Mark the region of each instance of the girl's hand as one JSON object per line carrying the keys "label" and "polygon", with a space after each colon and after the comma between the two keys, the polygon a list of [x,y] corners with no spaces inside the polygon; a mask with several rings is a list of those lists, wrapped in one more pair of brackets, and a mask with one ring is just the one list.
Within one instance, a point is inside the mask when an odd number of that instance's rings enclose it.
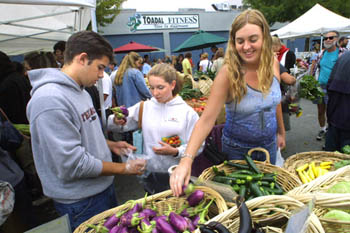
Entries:
{"label": "girl's hand", "polygon": [[121,119],[117,118],[116,114],[114,114],[114,123],[117,125],[125,125],[126,123],[126,119]]}
{"label": "girl's hand", "polygon": [[166,143],[160,141],[159,144],[163,145],[161,146],[163,147],[154,147],[152,148],[153,150],[156,154],[165,155],[171,155],[173,156],[177,154],[178,153],[178,149],[175,148]]}

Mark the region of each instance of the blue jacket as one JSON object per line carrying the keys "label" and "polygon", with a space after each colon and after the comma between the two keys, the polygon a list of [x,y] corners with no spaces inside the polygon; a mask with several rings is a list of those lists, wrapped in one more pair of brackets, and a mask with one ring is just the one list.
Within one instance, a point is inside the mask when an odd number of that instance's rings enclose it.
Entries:
{"label": "blue jacket", "polygon": [[132,106],[141,101],[142,100],[150,99],[152,96],[149,90],[146,85],[143,74],[138,69],[134,68],[130,68],[125,71],[123,78],[123,82],[122,85],[116,86],[116,95],[117,103],[119,106],[123,105],[127,107],[127,108]]}

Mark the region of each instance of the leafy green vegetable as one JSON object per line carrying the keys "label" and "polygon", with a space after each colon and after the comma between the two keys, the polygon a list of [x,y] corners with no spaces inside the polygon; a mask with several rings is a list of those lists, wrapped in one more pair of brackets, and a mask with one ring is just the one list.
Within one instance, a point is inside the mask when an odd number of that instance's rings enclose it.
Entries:
{"label": "leafy green vegetable", "polygon": [[191,99],[193,98],[197,99],[203,96],[202,95],[202,94],[199,89],[192,89],[184,88],[180,91],[179,95],[185,100]]}
{"label": "leafy green vegetable", "polygon": [[328,193],[349,193],[350,195],[350,182],[342,181],[337,183],[327,190]]}
{"label": "leafy green vegetable", "polygon": [[332,210],[330,211],[323,216],[324,218],[331,219],[339,220],[344,221],[350,221],[350,214],[347,213],[343,211],[339,210]]}
{"label": "leafy green vegetable", "polygon": [[342,148],[343,153],[348,154],[350,154],[350,145],[347,145]]}
{"label": "leafy green vegetable", "polygon": [[334,163],[334,167],[336,170],[340,168],[345,166],[350,165],[350,160],[342,160]]}
{"label": "leafy green vegetable", "polygon": [[320,104],[324,95],[324,94],[321,87],[317,80],[312,76],[310,75],[306,75],[304,76],[303,76],[300,82],[300,97],[313,101],[318,101]]}
{"label": "leafy green vegetable", "polygon": [[28,124],[13,124],[14,127],[23,134],[27,136],[30,136],[31,135],[30,130],[30,125]]}

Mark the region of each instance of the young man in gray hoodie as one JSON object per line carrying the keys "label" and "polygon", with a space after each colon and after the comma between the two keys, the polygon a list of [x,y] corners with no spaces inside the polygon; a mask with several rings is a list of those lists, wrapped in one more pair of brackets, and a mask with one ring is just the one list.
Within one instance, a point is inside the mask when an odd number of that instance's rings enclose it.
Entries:
{"label": "young man in gray hoodie", "polygon": [[103,134],[98,116],[89,95],[83,87],[95,85],[99,78],[103,78],[103,72],[105,68],[113,58],[113,50],[111,46],[103,37],[93,32],[83,31],[72,35],[68,40],[66,46],[64,64],[61,70],[51,68],[34,70],[29,72],[29,76],[32,86],[32,97],[27,108],[27,115],[30,122],[34,159],[38,174],[42,183],[44,194],[54,200],[55,207],[60,215],[69,214],[72,230],[91,217],[117,205],[115,190],[113,184],[114,174],[142,174],[145,166],[145,161],[137,160],[127,163],[112,163],[112,152],[120,155],[126,149],[137,149],[125,142],[118,142],[106,141]]}

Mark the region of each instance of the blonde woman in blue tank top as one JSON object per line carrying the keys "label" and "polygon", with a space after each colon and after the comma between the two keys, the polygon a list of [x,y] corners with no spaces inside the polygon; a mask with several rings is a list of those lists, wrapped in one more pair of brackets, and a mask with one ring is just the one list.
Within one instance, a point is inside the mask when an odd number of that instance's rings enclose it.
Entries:
{"label": "blonde woman in blue tank top", "polygon": [[[201,145],[213,127],[223,105],[226,104],[226,111],[227,115],[222,137],[223,151],[227,153],[230,159],[242,159],[249,149],[256,147],[262,147],[270,151],[271,163],[275,163],[277,147],[285,148],[285,132],[282,118],[281,103],[281,94],[279,84],[279,64],[274,58],[272,50],[272,41],[268,24],[262,13],[256,10],[246,10],[236,17],[231,27],[227,50],[226,51],[224,65],[216,76],[206,108],[199,120],[196,124],[189,142],[177,168],[173,172],[170,178],[170,185],[174,195],[179,196],[182,191],[182,184],[188,185],[193,159]],[[255,154],[252,159],[265,160],[262,156]]]}

